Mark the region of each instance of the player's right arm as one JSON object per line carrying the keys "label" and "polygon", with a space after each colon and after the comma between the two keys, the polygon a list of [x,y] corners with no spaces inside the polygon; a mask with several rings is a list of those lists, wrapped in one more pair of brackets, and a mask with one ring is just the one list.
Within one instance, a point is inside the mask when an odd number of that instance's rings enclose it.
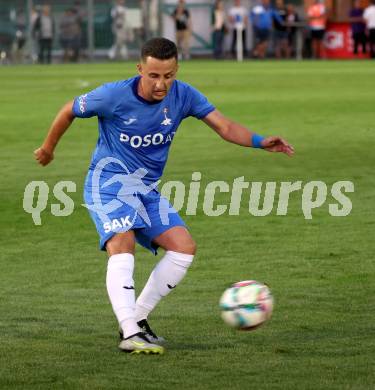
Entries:
{"label": "player's right arm", "polygon": [[116,107],[115,101],[117,96],[115,88],[120,87],[119,91],[121,92],[121,83],[109,83],[101,86],[66,103],[59,112],[54,120],[42,145],[34,153],[36,159],[40,164],[44,166],[51,162],[53,158],[56,146],[62,136],[69,127],[75,118],[89,118],[95,116],[103,118],[112,118],[113,111]]}
{"label": "player's right arm", "polygon": [[42,165],[44,166],[48,164],[53,160],[54,156],[54,151],[60,139],[65,132],[69,127],[73,121],[75,117],[73,113],[73,101],[70,101],[64,105],[57,115],[52,123],[47,135],[42,145],[37,149],[34,152],[35,159]]}

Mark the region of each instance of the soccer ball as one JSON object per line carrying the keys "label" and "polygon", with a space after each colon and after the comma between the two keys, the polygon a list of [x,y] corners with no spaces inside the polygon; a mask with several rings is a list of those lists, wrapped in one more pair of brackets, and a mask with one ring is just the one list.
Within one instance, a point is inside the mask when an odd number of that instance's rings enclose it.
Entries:
{"label": "soccer ball", "polygon": [[240,330],[253,330],[261,325],[268,320],[271,316],[273,308],[273,298],[269,289],[266,285],[254,280],[249,280],[247,281],[237,282],[227,289],[224,292],[220,300],[221,315],[225,323],[226,323],[230,326]]}

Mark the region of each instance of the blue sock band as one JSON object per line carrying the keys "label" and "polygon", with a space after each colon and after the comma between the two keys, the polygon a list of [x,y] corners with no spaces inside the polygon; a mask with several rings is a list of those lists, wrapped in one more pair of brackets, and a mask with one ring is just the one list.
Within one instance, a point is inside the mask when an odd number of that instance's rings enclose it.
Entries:
{"label": "blue sock band", "polygon": [[252,147],[255,148],[263,148],[260,142],[266,138],[262,136],[254,133],[252,136]]}

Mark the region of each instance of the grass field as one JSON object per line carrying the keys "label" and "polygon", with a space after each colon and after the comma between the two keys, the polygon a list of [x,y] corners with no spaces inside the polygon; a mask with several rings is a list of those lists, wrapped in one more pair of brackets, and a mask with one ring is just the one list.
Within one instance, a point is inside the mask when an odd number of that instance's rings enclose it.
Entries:
{"label": "grass field", "polygon": [[[184,216],[198,244],[198,253],[186,279],[160,304],[151,317],[152,326],[169,341],[166,355],[133,357],[117,351],[117,325],[108,301],[105,285],[106,255],[98,251],[97,234],[86,210],[81,205],[83,180],[97,136],[95,119],[77,120],[64,137],[50,166],[41,169],[33,160],[32,151],[40,144],[55,113],[64,102],[106,81],[130,77],[134,74],[134,63],[93,65],[0,68],[1,221],[0,306],[0,388],[55,389],[59,388],[80,389],[374,389],[375,333],[374,201],[375,197],[375,67],[371,62],[268,62],[262,63],[193,62],[181,64],[179,78],[191,83],[207,95],[222,112],[262,134],[281,134],[295,146],[296,154],[292,159],[225,143],[201,122],[191,118],[183,123],[172,147],[164,180],[181,180],[188,186],[193,171],[202,172],[202,187],[213,179],[231,182],[242,175],[248,181],[324,181],[329,188],[337,181],[346,180],[354,182],[355,192],[348,195],[354,207],[348,217],[332,217],[327,210],[333,198],[329,195],[325,204],[313,212],[313,219],[305,220],[301,208],[301,191],[291,194],[288,216],[277,216],[274,208],[270,215],[263,217],[250,216],[245,190],[239,216],[208,217],[203,213],[201,197],[196,216]],[[231,283],[245,279],[256,279],[270,284],[276,303],[272,321],[253,333],[239,333],[222,324],[217,302],[223,290]],[[25,187],[31,180],[45,180],[50,188],[48,207],[42,214],[42,226],[34,226],[31,215],[23,211],[22,202]],[[74,213],[67,217],[53,217],[49,205],[57,202],[52,193],[53,186],[62,179],[77,183],[77,192],[69,194],[75,201]],[[156,259],[142,248],[138,248],[136,258],[136,290],[140,291]],[[225,193],[216,196],[217,203],[229,204],[229,195]]]}

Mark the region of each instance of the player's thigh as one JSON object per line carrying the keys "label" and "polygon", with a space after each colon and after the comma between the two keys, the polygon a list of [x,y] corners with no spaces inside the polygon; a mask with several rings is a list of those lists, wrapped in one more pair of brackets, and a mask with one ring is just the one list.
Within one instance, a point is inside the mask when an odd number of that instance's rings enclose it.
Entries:
{"label": "player's thigh", "polygon": [[106,243],[106,249],[109,256],[122,253],[130,253],[134,254],[135,250],[135,239],[134,232],[132,230],[125,232],[116,234],[109,239]]}
{"label": "player's thigh", "polygon": [[153,240],[156,244],[166,250],[182,253],[188,254],[192,254],[192,255],[196,253],[196,244],[188,230],[182,226],[176,226],[169,229],[158,236]]}

